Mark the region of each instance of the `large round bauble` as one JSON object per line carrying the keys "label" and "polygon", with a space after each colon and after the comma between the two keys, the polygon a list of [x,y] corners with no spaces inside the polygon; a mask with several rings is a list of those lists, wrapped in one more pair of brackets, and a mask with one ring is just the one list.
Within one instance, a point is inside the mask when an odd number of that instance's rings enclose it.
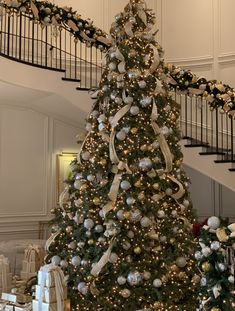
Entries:
{"label": "large round bauble", "polygon": [[115,253],[111,253],[109,258],[109,262],[112,263],[116,263],[118,260],[118,255]]}
{"label": "large round bauble", "polygon": [[130,290],[128,289],[124,289],[120,291],[120,295],[124,298],[129,298],[131,294]]}
{"label": "large round bauble", "polygon": [[131,272],[130,272],[127,277],[127,279],[128,283],[132,286],[136,286],[141,284],[140,283],[142,282],[142,275],[139,273],[141,272],[135,271]]}
{"label": "large round bauble", "polygon": [[140,160],[139,163],[139,167],[143,170],[147,170],[152,168],[152,163],[151,159],[147,158],[144,158]]}
{"label": "large round bauble", "polygon": [[126,278],[122,276],[118,277],[117,281],[119,285],[124,285],[126,282]]}
{"label": "large round bauble", "polygon": [[187,265],[187,261],[186,258],[182,257],[178,257],[176,260],[176,265],[181,268],[185,267]]}
{"label": "large round bauble", "polygon": [[104,229],[102,225],[96,225],[95,227],[95,231],[99,233],[103,232],[103,228]]}
{"label": "large round bauble", "polygon": [[85,282],[80,282],[77,287],[78,290],[82,295],[86,295],[88,292],[88,287]]}
{"label": "large round bauble", "polygon": [[201,253],[202,251],[203,256],[208,257],[212,254],[212,250],[208,247],[203,247]]}
{"label": "large round bauble", "polygon": [[155,279],[153,282],[153,286],[157,288],[160,288],[162,285],[162,281],[159,279]]}
{"label": "large round bauble", "polygon": [[90,174],[90,175],[87,176],[87,180],[91,182],[93,182],[95,179],[96,178],[95,175]]}
{"label": "large round bauble", "polygon": [[123,181],[122,181],[120,185],[121,189],[126,190],[127,190],[131,188],[131,185],[129,181],[125,180]]}
{"label": "large round bauble", "polygon": [[147,217],[146,216],[144,217],[140,220],[141,224],[142,227],[145,228],[150,226],[151,224],[151,220]]}
{"label": "large round bauble", "polygon": [[133,197],[129,197],[126,199],[126,203],[131,206],[132,205],[135,203],[135,199]]}
{"label": "large round bauble", "polygon": [[210,271],[211,267],[210,263],[208,262],[204,262],[202,265],[202,270],[207,273],[208,272]]}
{"label": "large round bauble", "polygon": [[78,244],[74,241],[73,241],[69,243],[69,248],[72,249],[76,249],[77,245]]}
{"label": "large round bauble", "polygon": [[71,261],[72,265],[77,266],[79,266],[81,262],[81,258],[79,256],[75,256],[73,257],[72,257]]}
{"label": "large round bauble", "polygon": [[134,232],[132,231],[128,231],[127,236],[131,239],[135,238],[134,237]]}
{"label": "large round bauble", "polygon": [[235,282],[234,278],[234,277],[235,276],[231,275],[228,277],[228,281],[233,284],[234,284],[234,280]]}
{"label": "large round bauble", "polygon": [[163,219],[161,218],[165,218],[165,216],[166,216],[164,211],[163,210],[159,210],[158,213],[158,218]]}
{"label": "large round bauble", "polygon": [[134,100],[133,97],[129,96],[125,98],[124,101],[126,104],[132,104]]}
{"label": "large round bauble", "polygon": [[84,223],[84,227],[89,230],[93,228],[94,226],[94,221],[92,219],[88,218],[89,219],[85,219]]}
{"label": "large round bauble", "polygon": [[61,260],[60,265],[61,267],[66,268],[68,266],[68,262],[65,260]]}
{"label": "large round bauble", "polygon": [[86,161],[90,159],[91,155],[88,151],[86,151],[81,154],[82,159]]}
{"label": "large round bauble", "polygon": [[139,107],[137,106],[132,106],[130,109],[130,113],[133,115],[138,115],[140,110],[139,111]]}
{"label": "large round bauble", "polygon": [[94,205],[98,206],[98,204],[99,206],[101,202],[99,197],[94,197],[92,201],[93,201]]}
{"label": "large round bauble", "polygon": [[215,229],[219,228],[220,224],[220,219],[218,217],[214,216],[210,217],[207,221],[208,226],[212,229],[217,230]]}
{"label": "large round bauble", "polygon": [[121,141],[125,140],[126,136],[126,135],[125,131],[121,130],[122,131],[117,132],[116,137],[119,141]]}
{"label": "large round bauble", "polygon": [[61,258],[57,255],[53,256],[51,259],[51,263],[54,265],[58,266],[60,263],[61,262]]}
{"label": "large round bauble", "polygon": [[122,104],[122,98],[118,97],[115,98],[115,103],[119,105]]}
{"label": "large round bauble", "polygon": [[74,183],[74,188],[80,190],[83,185],[85,185],[84,181],[76,179]]}

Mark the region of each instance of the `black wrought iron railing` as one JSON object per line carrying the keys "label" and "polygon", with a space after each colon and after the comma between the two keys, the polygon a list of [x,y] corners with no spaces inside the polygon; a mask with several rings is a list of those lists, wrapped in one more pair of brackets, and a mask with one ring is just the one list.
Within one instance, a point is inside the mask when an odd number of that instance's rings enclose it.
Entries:
{"label": "black wrought iron railing", "polygon": [[101,77],[102,71],[102,63],[103,53],[95,47],[90,47],[80,41],[75,39],[73,35],[64,27],[60,25],[59,27],[52,24],[45,26],[34,20],[30,14],[11,10],[10,12],[2,6],[0,20],[0,54],[4,56],[24,63],[49,69],[64,71],[64,80],[74,81],[78,83],[77,87],[81,89],[89,89],[97,87]]}
{"label": "black wrought iron railing", "polygon": [[174,94],[176,100],[181,106],[181,120],[180,118],[182,133],[182,138],[187,139],[186,147],[202,147],[202,151],[198,153],[203,156],[208,155],[217,155],[217,159],[213,162],[218,163],[231,163],[230,171],[235,171],[232,163],[235,163],[235,120],[231,115],[227,114],[220,108],[211,109],[209,103],[201,96],[193,96],[183,95],[176,92]]}

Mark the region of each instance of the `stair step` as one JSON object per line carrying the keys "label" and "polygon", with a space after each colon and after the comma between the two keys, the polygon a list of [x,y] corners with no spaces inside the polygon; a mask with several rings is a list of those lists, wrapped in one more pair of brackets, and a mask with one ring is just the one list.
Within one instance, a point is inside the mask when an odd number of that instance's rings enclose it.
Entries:
{"label": "stair step", "polygon": [[228,170],[231,172],[235,172],[235,168],[232,168]]}
{"label": "stair step", "polygon": [[89,91],[90,89],[91,88],[81,87],[76,87],[76,90],[81,91],[81,90],[84,91]]}
{"label": "stair step", "polygon": [[63,82],[64,81],[73,82],[81,82],[81,80],[79,79],[72,78],[62,77]]}
{"label": "stair step", "polygon": [[188,148],[191,147],[208,147],[208,143],[205,143],[199,140],[188,137],[186,138],[184,138],[190,141],[190,143],[183,145]]}
{"label": "stair step", "polygon": [[225,151],[222,149],[214,147],[207,146],[206,149],[206,151],[199,152],[200,155],[225,155],[227,151],[227,150]]}
{"label": "stair step", "polygon": [[222,159],[218,160],[214,160],[215,163],[235,163],[235,155],[224,155]]}

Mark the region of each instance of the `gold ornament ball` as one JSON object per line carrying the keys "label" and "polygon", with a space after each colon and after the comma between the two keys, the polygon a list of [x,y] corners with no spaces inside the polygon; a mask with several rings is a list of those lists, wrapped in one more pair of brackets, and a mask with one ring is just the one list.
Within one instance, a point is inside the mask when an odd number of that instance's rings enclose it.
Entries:
{"label": "gold ornament ball", "polygon": [[136,254],[140,254],[141,252],[141,248],[140,247],[136,247],[134,250],[135,255]]}
{"label": "gold ornament ball", "polygon": [[107,164],[107,160],[106,159],[102,159],[100,162],[101,165],[105,166]]}
{"label": "gold ornament ball", "polygon": [[90,239],[89,241],[88,239],[88,245],[91,246],[94,244],[94,240]]}
{"label": "gold ornament ball", "polygon": [[211,266],[209,262],[204,262],[202,265],[202,270],[205,272],[209,272],[209,271],[211,267]]}
{"label": "gold ornament ball", "polygon": [[177,117],[175,116],[177,115],[173,114],[171,116],[171,120],[174,121],[175,121]]}
{"label": "gold ornament ball", "polygon": [[158,183],[154,183],[152,187],[156,190],[158,190],[160,187]]}
{"label": "gold ornament ball", "polygon": [[170,240],[170,244],[174,244],[175,242],[175,238],[171,238]]}
{"label": "gold ornament ball", "polygon": [[123,214],[123,215],[125,219],[129,219],[131,217],[131,213],[129,211],[125,211]]}
{"label": "gold ornament ball", "polygon": [[93,277],[90,275],[88,276],[86,277],[88,278],[86,278],[89,283],[91,281]]}
{"label": "gold ornament ball", "polygon": [[155,307],[153,308],[157,308],[161,307],[161,303],[159,302],[155,302],[153,306]]}
{"label": "gold ornament ball", "polygon": [[94,205],[98,206],[99,204],[100,206],[100,198],[98,197],[94,197],[93,201]]}
{"label": "gold ornament ball", "polygon": [[175,163],[176,166],[179,167],[181,166],[182,161],[180,160],[176,160]]}
{"label": "gold ornament ball", "polygon": [[80,191],[85,191],[87,189],[88,185],[85,183],[80,187]]}
{"label": "gold ornament ball", "polygon": [[214,307],[210,310],[213,311],[221,311],[221,309],[217,307]]}
{"label": "gold ornament ball", "polygon": [[132,128],[131,131],[132,134],[136,134],[138,131],[138,129],[136,128]]}
{"label": "gold ornament ball", "polygon": [[181,272],[178,274],[179,278],[180,280],[181,278],[181,280],[185,278],[186,276],[185,272]]}
{"label": "gold ornament ball", "polygon": [[141,186],[141,181],[139,180],[137,182],[136,181],[134,185],[136,188],[140,188]]}
{"label": "gold ornament ball", "polygon": [[180,269],[175,265],[172,265],[170,268],[171,271],[176,272]]}
{"label": "gold ornament ball", "polygon": [[148,147],[147,145],[142,145],[140,148],[141,151],[146,151]]}
{"label": "gold ornament ball", "polygon": [[66,226],[66,232],[68,233],[72,232],[72,228],[73,230],[72,226],[68,226],[67,228]]}

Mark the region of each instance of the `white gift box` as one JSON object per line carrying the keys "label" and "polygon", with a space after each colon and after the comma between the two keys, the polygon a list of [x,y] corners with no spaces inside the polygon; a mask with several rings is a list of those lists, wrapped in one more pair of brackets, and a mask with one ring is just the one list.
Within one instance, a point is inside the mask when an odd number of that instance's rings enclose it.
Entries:
{"label": "white gift box", "polygon": [[[42,309],[40,310],[45,311],[57,311],[57,303],[47,303],[43,302],[42,305]],[[32,303],[33,311],[38,311],[39,309],[39,302],[37,300],[33,300],[33,305]],[[70,301],[68,300],[66,300],[62,303],[64,303],[64,311],[70,311]]]}
{"label": "white gift box", "polygon": [[[55,281],[54,276],[52,271],[46,273],[46,277],[44,281],[44,284],[42,284],[43,285],[46,287],[54,287],[55,285]],[[43,281],[43,273],[44,272],[40,271],[38,273],[38,285],[41,285],[42,281]]]}
{"label": "white gift box", "polygon": [[[56,288],[54,287],[44,287],[42,288],[43,294],[42,292],[43,302],[50,303],[55,303],[57,301],[56,296]],[[41,287],[38,285],[36,285],[36,300],[39,300],[40,298]],[[67,288],[64,288],[64,295],[63,299],[66,300],[67,298]]]}
{"label": "white gift box", "polygon": [[14,294],[7,293],[2,293],[1,298],[3,300],[4,300],[15,303],[17,302],[17,296]]}

